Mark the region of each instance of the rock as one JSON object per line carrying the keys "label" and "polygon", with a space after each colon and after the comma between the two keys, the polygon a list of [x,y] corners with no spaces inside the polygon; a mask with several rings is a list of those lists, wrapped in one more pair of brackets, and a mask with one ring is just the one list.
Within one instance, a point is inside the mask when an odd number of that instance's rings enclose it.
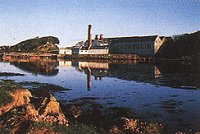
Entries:
{"label": "rock", "polygon": [[30,101],[30,97],[32,97],[31,92],[27,89],[18,89],[13,93],[11,93],[11,96],[14,98],[15,106],[20,106],[26,104],[28,104]]}
{"label": "rock", "polygon": [[0,116],[5,113],[11,110],[12,108],[21,106],[25,104],[28,104],[30,101],[30,97],[32,96],[29,90],[25,89],[19,89],[15,90],[16,91],[10,93],[10,94],[13,98],[13,101],[5,105],[0,107]]}
{"label": "rock", "polygon": [[83,112],[81,108],[77,106],[73,105],[74,106],[71,106],[69,110],[70,110],[71,114],[76,118],[78,118],[82,113]]}
{"label": "rock", "polygon": [[27,115],[32,116],[34,117],[38,115],[38,112],[32,104],[29,104],[27,107]]}
{"label": "rock", "polygon": [[119,128],[115,125],[113,125],[110,130],[110,133],[114,134],[118,134],[120,132]]}
{"label": "rock", "polygon": [[138,120],[133,119],[129,119],[125,117],[120,117],[116,119],[113,121],[113,124],[110,130],[110,132],[115,133],[117,133],[122,132],[127,130],[132,131],[134,131],[136,129]]}
{"label": "rock", "polygon": [[[65,117],[60,107],[60,105],[52,95],[48,93],[47,92],[42,94],[42,96],[43,97],[39,96],[32,97],[32,95],[30,91],[26,89],[16,89],[15,91],[10,93],[13,98],[13,101],[4,106],[3,105],[0,109],[0,116],[1,114],[0,122],[0,126],[4,129],[5,129],[9,128],[12,132],[13,133],[18,132],[22,132],[29,127],[30,127],[32,123],[37,122],[41,122],[41,121],[47,124],[52,124],[54,123],[62,125],[68,126],[68,121]],[[38,103],[37,105],[32,103],[33,101]],[[35,101],[37,99],[40,101]],[[27,128],[24,128],[25,125]],[[33,98],[35,99],[30,99]]]}
{"label": "rock", "polygon": [[65,117],[63,113],[62,112],[61,107],[60,109],[60,104],[56,101],[55,96],[54,98],[51,94],[50,96],[50,100],[45,109],[43,115],[45,116],[49,114],[57,114],[60,116],[58,117],[64,118]]}

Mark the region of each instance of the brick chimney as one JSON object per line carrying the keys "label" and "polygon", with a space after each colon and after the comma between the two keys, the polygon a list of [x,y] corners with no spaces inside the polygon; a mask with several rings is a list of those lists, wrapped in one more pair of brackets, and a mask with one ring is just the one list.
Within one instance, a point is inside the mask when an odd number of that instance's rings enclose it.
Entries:
{"label": "brick chimney", "polygon": [[100,34],[100,40],[103,40],[103,34]]}
{"label": "brick chimney", "polygon": [[98,40],[99,39],[98,35],[95,35],[95,40]]}
{"label": "brick chimney", "polygon": [[88,48],[89,50],[92,46],[92,36],[91,31],[92,25],[88,25]]}

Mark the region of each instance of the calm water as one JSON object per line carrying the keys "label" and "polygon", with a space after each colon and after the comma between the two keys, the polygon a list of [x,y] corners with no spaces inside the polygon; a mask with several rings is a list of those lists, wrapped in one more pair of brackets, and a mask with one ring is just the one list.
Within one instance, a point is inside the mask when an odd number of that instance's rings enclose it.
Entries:
{"label": "calm water", "polygon": [[44,83],[49,83],[59,85],[66,88],[70,88],[72,90],[59,92],[54,93],[55,98],[64,104],[67,104],[71,101],[86,97],[94,100],[106,108],[111,107],[123,107],[131,109],[135,113],[135,117],[148,121],[159,122],[165,124],[168,129],[181,130],[186,130],[190,129],[195,130],[200,130],[200,69],[198,64],[169,62],[160,64],[131,63],[83,62],[59,61],[12,61],[10,62],[0,62],[0,72],[8,72],[25,74],[25,76],[17,76],[11,77],[1,76],[0,79],[12,79],[18,82],[29,81]]}

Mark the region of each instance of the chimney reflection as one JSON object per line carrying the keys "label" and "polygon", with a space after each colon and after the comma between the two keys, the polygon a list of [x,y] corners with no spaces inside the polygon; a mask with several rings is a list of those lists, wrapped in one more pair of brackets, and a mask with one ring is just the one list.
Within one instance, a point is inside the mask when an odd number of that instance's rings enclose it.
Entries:
{"label": "chimney reflection", "polygon": [[102,78],[104,75],[105,77],[108,69],[108,63],[104,63],[92,62],[80,62],[79,61],[78,66],[80,70],[84,70],[85,74],[86,72],[87,80],[87,88],[90,92],[91,86],[91,76],[93,75],[96,81],[97,80],[102,80]]}
{"label": "chimney reflection", "polygon": [[86,68],[87,80],[87,87],[88,91],[90,91],[91,85],[91,69],[90,68]]}

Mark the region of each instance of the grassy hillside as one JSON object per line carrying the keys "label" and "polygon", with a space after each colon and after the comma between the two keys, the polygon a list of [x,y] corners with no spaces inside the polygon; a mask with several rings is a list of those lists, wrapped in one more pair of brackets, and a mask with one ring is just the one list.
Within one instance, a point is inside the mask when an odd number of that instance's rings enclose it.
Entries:
{"label": "grassy hillside", "polygon": [[59,44],[59,39],[55,37],[51,36],[46,36],[48,37],[42,37],[40,38],[38,37],[31,39],[26,40],[19,43],[10,47],[6,47],[6,46],[0,48],[0,51],[6,52],[4,51],[15,52],[41,52],[54,53],[58,53],[59,50],[57,44]]}
{"label": "grassy hillside", "polygon": [[176,59],[186,59],[199,60],[200,58],[200,31],[197,31],[197,32],[189,34],[178,35],[171,37],[167,37],[164,39],[164,43],[162,47],[161,47],[156,55],[157,58],[161,58]]}

